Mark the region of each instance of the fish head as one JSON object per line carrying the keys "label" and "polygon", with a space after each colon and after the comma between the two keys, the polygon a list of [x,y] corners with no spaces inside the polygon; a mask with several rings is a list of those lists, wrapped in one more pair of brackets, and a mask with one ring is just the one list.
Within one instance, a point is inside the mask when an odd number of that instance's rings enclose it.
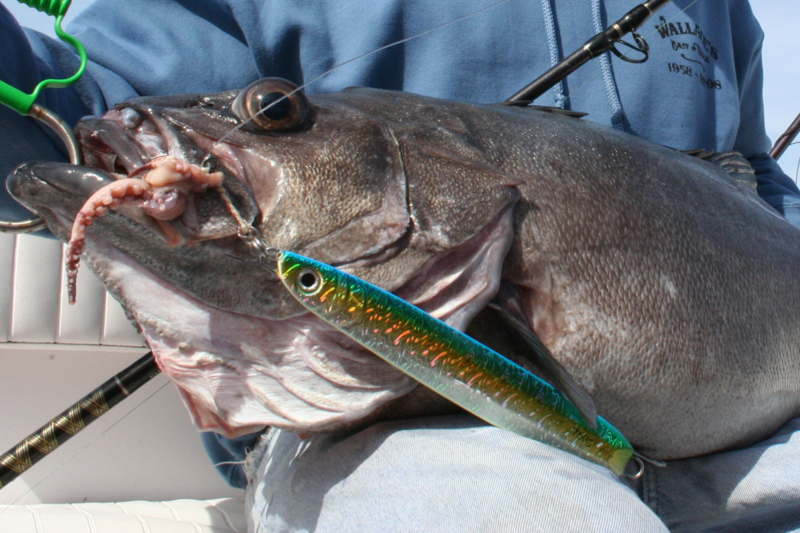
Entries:
{"label": "fish head", "polygon": [[[409,100],[405,106],[390,102],[395,96],[384,91],[353,90],[309,99],[288,81],[267,78],[236,92],[137,98],[116,106],[102,117],[86,117],[76,128],[86,166],[29,162],[15,169],[7,183],[12,195],[45,218],[52,232],[66,242],[86,201],[103,188],[143,174],[167,160],[222,176],[218,186],[190,190],[178,215],[163,221],[138,205],[122,205],[95,220],[86,231],[83,259],[124,307],[149,343],[163,371],[175,382],[198,427],[234,437],[267,425],[304,432],[325,431],[353,424],[414,389],[416,383],[305,311],[270,270],[263,268],[240,235],[243,225],[257,228],[266,247],[297,252],[351,272],[419,304],[462,329],[496,291],[501,265],[511,239],[515,184],[484,161],[475,162],[470,151],[452,149],[453,138],[463,135],[461,122],[433,104]],[[472,165],[491,177],[470,193],[457,195],[466,205],[427,205],[431,192],[464,185],[450,182],[441,154],[457,152],[453,173]],[[446,148],[422,151],[441,168],[419,163],[412,147],[442,141]]]}

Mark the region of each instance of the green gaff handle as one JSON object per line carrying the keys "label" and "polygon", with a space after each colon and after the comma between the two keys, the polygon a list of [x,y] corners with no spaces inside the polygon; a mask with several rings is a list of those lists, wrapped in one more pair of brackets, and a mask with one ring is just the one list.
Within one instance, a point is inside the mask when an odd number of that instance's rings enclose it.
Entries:
{"label": "green gaff handle", "polygon": [[[74,165],[81,164],[80,147],[70,127],[59,117],[45,108],[34,103],[42,90],[47,87],[61,88],[74,84],[84,73],[87,63],[87,56],[84,46],[75,38],[62,30],[63,19],[71,3],[71,0],[19,0],[20,2],[47,14],[56,17],[55,30],[60,39],[75,47],[80,57],[80,67],[74,75],[65,79],[50,79],[40,82],[31,94],[26,94],[4,82],[0,81],[0,102],[21,114],[36,119],[55,132],[64,143],[70,156],[70,162]],[[16,234],[38,231],[46,226],[44,219],[40,215],[27,220],[19,221],[0,220],[0,232]]]}
{"label": "green gaff handle", "polygon": [[77,51],[81,60],[79,69],[74,75],[65,79],[50,79],[41,81],[36,87],[31,94],[27,94],[0,80],[0,102],[13,109],[23,115],[28,115],[33,104],[43,89],[47,87],[60,88],[72,85],[83,75],[87,64],[87,54],[83,45],[74,37],[66,33],[61,26],[65,14],[72,0],[61,3],[54,14],[52,6],[43,8],[31,0],[20,0],[20,2],[52,15],[56,15],[55,29],[56,33],[61,40],[73,46]]}

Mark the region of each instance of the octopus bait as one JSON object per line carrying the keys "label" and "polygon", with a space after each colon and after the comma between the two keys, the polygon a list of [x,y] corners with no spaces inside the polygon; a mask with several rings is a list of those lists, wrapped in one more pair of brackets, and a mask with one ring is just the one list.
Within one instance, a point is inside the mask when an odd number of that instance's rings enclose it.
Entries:
{"label": "octopus bait", "polygon": [[295,253],[283,251],[277,256],[278,273],[283,283],[296,299],[314,314],[400,370],[463,408],[493,425],[548,444],[608,468],[620,476],[634,453],[631,445],[620,432],[601,417],[597,417],[597,427],[593,429],[569,400],[547,383],[510,360],[403,300],[354,276]]}
{"label": "octopus bait", "polygon": [[224,175],[220,172],[209,172],[202,167],[184,162],[170,156],[165,156],[151,161],[146,165],[134,171],[126,178],[120,179],[97,190],[85,203],[75,217],[65,256],[69,304],[74,304],[76,299],[76,283],[81,254],[85,244],[86,232],[93,222],[107,213],[124,205],[133,205],[141,208],[144,213],[155,219],[170,245],[174,246],[180,243],[180,237],[174,228],[167,222],[181,216],[186,209],[188,194],[201,192],[210,187],[221,187]]}

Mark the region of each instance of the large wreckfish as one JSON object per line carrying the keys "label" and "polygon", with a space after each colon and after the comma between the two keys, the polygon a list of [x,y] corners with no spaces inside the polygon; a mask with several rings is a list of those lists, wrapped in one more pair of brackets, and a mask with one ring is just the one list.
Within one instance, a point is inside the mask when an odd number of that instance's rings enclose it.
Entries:
{"label": "large wreckfish", "polygon": [[[52,232],[67,241],[78,213],[95,224],[78,224],[77,251],[125,307],[147,339],[162,369],[177,385],[198,427],[235,437],[268,424],[300,432],[330,431],[383,418],[418,416],[452,410],[452,406],[306,312],[271,273],[261,267],[238,234],[242,221],[258,228],[268,246],[298,252],[347,271],[392,292],[524,362],[525,347],[508,341],[502,313],[485,310],[498,292],[511,295],[526,324],[593,398],[599,411],[640,450],[661,459],[689,457],[749,444],[769,435],[798,412],[800,376],[800,232],[717,165],[580,119],[540,110],[460,103],[359,87],[308,99],[299,91],[232,132],[269,103],[294,89],[290,83],[267,78],[239,92],[134,99],[97,118],[86,119],[76,128],[90,168],[48,163],[21,165],[8,180],[11,194],[45,217]],[[99,190],[116,190],[117,197],[133,196],[136,201],[97,200]],[[155,199],[163,184],[190,183]]]}

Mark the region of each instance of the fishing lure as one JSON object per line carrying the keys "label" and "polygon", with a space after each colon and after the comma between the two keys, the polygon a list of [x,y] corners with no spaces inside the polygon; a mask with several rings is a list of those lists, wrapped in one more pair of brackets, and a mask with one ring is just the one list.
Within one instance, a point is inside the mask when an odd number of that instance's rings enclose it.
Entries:
{"label": "fishing lure", "polygon": [[634,453],[633,448],[621,433],[601,417],[597,417],[597,427],[592,429],[574,405],[549,384],[503,356],[398,297],[343,271],[291,252],[281,251],[277,258],[278,274],[287,289],[311,312],[386,361],[456,404],[493,425],[556,447],[608,468],[620,476]]}

